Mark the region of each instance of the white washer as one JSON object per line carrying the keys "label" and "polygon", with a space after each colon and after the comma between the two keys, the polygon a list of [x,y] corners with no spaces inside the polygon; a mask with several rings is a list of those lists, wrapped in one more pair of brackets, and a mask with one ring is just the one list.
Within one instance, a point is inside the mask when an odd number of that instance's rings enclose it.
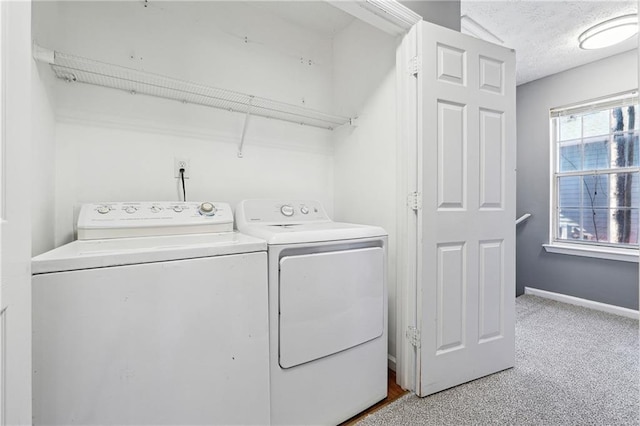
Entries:
{"label": "white washer", "polygon": [[267,257],[265,241],[233,232],[233,216],[229,206],[222,203],[107,203],[83,206],[77,232],[84,238],[102,238],[75,241],[33,259],[33,402],[34,424],[267,424],[269,420]]}
{"label": "white washer", "polygon": [[386,232],[378,227],[332,222],[318,201],[244,200],[236,208],[236,223],[238,231],[267,240],[268,245],[271,400],[271,425],[311,424],[334,425],[354,416],[387,396],[387,339]]}

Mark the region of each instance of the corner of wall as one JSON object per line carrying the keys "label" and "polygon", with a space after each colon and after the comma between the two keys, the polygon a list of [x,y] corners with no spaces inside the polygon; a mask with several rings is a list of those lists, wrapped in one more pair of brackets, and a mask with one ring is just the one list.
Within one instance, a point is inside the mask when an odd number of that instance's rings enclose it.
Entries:
{"label": "corner of wall", "polygon": [[54,234],[54,224],[55,216],[53,207],[55,203],[55,119],[54,112],[44,78],[39,74],[42,70],[34,62],[31,72],[32,122],[31,149],[32,165],[31,182],[32,197],[31,202],[32,220],[32,255],[38,255],[55,247]]}

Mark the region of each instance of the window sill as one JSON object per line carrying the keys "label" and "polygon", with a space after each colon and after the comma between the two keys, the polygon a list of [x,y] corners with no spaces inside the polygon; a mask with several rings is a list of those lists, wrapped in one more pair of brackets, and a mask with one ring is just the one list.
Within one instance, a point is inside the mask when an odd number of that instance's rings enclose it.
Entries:
{"label": "window sill", "polygon": [[572,244],[567,244],[556,243],[552,244],[542,244],[546,252],[577,256],[589,257],[594,258],[637,263],[639,262],[639,253],[638,249],[627,249],[607,247],[597,247],[593,246],[587,247],[579,246]]}

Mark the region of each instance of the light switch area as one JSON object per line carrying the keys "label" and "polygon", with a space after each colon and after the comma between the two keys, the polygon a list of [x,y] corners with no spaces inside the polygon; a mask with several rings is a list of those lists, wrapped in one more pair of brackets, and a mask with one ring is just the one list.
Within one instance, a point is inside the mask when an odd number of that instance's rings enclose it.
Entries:
{"label": "light switch area", "polygon": [[179,178],[181,177],[180,170],[184,168],[184,177],[185,179],[190,177],[190,170],[189,159],[185,158],[181,158],[175,157],[174,160],[174,176],[175,178]]}

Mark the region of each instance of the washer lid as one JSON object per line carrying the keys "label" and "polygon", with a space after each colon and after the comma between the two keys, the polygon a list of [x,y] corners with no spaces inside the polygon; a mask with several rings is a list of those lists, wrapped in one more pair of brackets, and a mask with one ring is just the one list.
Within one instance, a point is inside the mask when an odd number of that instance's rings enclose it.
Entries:
{"label": "washer lid", "polygon": [[245,253],[262,251],[266,251],[266,242],[234,231],[225,233],[181,235],[93,240],[78,240],[32,258],[32,274],[37,274],[146,263]]}
{"label": "washer lid", "polygon": [[332,241],[377,237],[382,237],[387,235],[384,229],[376,226],[363,225],[330,221],[326,222],[285,225],[249,224],[242,226],[238,223],[238,230],[244,233],[266,240],[268,244],[289,244]]}

